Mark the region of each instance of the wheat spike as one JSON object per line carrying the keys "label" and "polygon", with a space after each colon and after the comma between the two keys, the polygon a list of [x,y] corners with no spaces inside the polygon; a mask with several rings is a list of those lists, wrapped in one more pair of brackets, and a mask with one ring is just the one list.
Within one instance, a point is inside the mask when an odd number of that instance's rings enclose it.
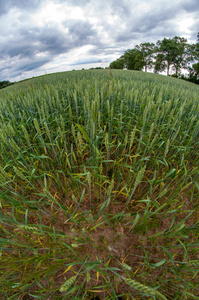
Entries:
{"label": "wheat spike", "polygon": [[50,131],[46,122],[45,120],[44,125],[48,138],[49,138],[50,141],[51,139]]}
{"label": "wheat spike", "polygon": [[146,106],[144,111],[143,114],[143,123],[147,122],[146,121],[146,119],[148,111],[148,106]]}
{"label": "wheat spike", "polygon": [[59,291],[62,292],[66,291],[75,281],[77,276],[73,276],[67,280],[66,281],[63,285],[62,284]]}
{"label": "wheat spike", "polygon": [[25,125],[22,125],[22,129],[25,137],[28,143],[30,144],[29,136],[27,131],[25,127],[23,126]]}
{"label": "wheat spike", "polygon": [[100,127],[101,121],[101,114],[99,110],[98,115],[98,127]]}
{"label": "wheat spike", "polygon": [[62,115],[60,116],[61,124],[61,128],[64,133],[65,130],[65,123]]}
{"label": "wheat spike", "polygon": [[108,132],[105,137],[105,146],[108,152],[109,146],[109,141]]}
{"label": "wheat spike", "polygon": [[91,186],[91,173],[89,171],[87,174],[87,179],[89,186],[90,188]]}
{"label": "wheat spike", "polygon": [[130,150],[133,144],[134,139],[136,131],[136,125],[131,133],[130,142]]}
{"label": "wheat spike", "polygon": [[38,120],[34,118],[34,122],[35,128],[38,134],[41,135],[41,131],[39,125]]}
{"label": "wheat spike", "polygon": [[143,178],[146,167],[145,165],[142,169],[141,167],[141,169],[138,173],[136,179],[134,187],[135,190],[137,186],[138,186],[142,179]]}
{"label": "wheat spike", "polygon": [[124,263],[123,262],[122,267],[127,271],[131,271],[133,269],[131,267]]}
{"label": "wheat spike", "polygon": [[78,145],[78,149],[81,153],[83,142],[81,135],[81,134],[78,130],[77,137]]}
{"label": "wheat spike", "polygon": [[12,145],[12,148],[18,152],[20,150],[18,146],[14,140],[12,139],[9,140],[11,147]]}
{"label": "wheat spike", "polygon": [[169,149],[170,140],[168,139],[166,143],[164,155],[164,157],[166,157]]}
{"label": "wheat spike", "polygon": [[7,125],[7,131],[9,135],[15,136],[15,132],[13,128],[10,123]]}
{"label": "wheat spike", "polygon": [[153,139],[150,145],[150,147],[152,147],[156,140],[158,136],[157,132]]}
{"label": "wheat spike", "polygon": [[14,166],[13,168],[17,176],[23,180],[27,181],[27,179],[21,171]]}
{"label": "wheat spike", "polygon": [[151,138],[154,126],[154,123],[152,123],[150,127],[149,133],[148,135],[149,141],[150,139]]}
{"label": "wheat spike", "polygon": [[107,195],[110,195],[113,189],[114,185],[114,180],[113,178],[109,186],[107,191]]}
{"label": "wheat spike", "polygon": [[167,192],[168,191],[166,187],[162,192],[159,193],[158,198],[160,198],[164,196]]}
{"label": "wheat spike", "polygon": [[160,299],[167,300],[167,298],[159,292],[150,287],[144,285],[139,283],[139,282],[136,281],[131,279],[132,278],[124,278],[125,283],[132,287],[132,288],[137,289],[137,290],[146,294],[149,296],[156,296],[160,298]]}
{"label": "wheat spike", "polygon": [[199,266],[199,260],[192,260],[186,263],[188,264],[186,265],[191,266]]}
{"label": "wheat spike", "polygon": [[192,294],[188,292],[185,292],[186,295],[190,297],[190,298],[187,299],[196,299],[197,300],[198,299],[199,300],[199,297],[195,296]]}
{"label": "wheat spike", "polygon": [[102,174],[103,170],[103,167],[101,162],[99,169],[99,173]]}
{"label": "wheat spike", "polygon": [[74,138],[76,139],[75,128],[74,124],[72,124],[71,129],[72,133]]}
{"label": "wheat spike", "polygon": [[9,181],[10,177],[9,175],[0,165],[0,174],[4,175],[2,176],[6,178],[4,179],[8,179]]}
{"label": "wheat spike", "polygon": [[19,229],[27,231],[40,232],[40,231],[37,227],[25,225],[18,225],[18,227]]}
{"label": "wheat spike", "polygon": [[126,147],[128,139],[128,132],[126,132],[124,139],[124,147]]}
{"label": "wheat spike", "polygon": [[44,192],[49,199],[53,202],[56,202],[56,200],[49,191],[45,188],[44,187]]}

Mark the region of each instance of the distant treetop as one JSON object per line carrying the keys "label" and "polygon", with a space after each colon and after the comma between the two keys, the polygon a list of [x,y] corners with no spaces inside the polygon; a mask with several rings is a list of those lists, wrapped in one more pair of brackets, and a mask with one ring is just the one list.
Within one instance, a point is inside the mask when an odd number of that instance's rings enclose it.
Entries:
{"label": "distant treetop", "polygon": [[12,82],[8,81],[0,81],[0,89],[2,89],[8,86],[14,84]]}

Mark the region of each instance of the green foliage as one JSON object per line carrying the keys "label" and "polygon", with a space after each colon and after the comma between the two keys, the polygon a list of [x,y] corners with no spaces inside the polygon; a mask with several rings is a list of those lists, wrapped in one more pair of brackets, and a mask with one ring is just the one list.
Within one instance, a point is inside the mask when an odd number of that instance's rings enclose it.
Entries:
{"label": "green foliage", "polygon": [[160,60],[160,57],[163,64],[165,61],[165,65],[164,65],[167,69],[167,75],[169,75],[170,66],[172,66],[172,64],[175,70],[177,75],[180,69],[184,66],[185,62],[185,51],[187,44],[187,40],[184,38],[179,37],[175,36],[173,39],[169,39],[165,38],[161,41],[157,41],[157,52],[161,53],[158,57],[158,60]]}
{"label": "green foliage", "polygon": [[123,55],[118,59],[115,61],[111,62],[110,67],[110,68],[115,69],[121,69],[126,68],[129,70],[142,70],[143,66],[145,65],[143,52],[137,49],[130,49],[126,51],[125,51],[124,55]]}
{"label": "green foliage", "polygon": [[110,68],[115,69],[123,69],[125,66],[125,61],[123,57],[120,57],[120,58],[110,63]]}
{"label": "green foliage", "polygon": [[96,294],[102,299],[160,299],[198,299],[198,261],[199,239],[198,230],[199,154],[198,150],[199,130],[199,99],[198,86],[173,78],[141,72],[114,70],[84,70],[46,75],[16,84],[0,92],[0,280],[0,291],[1,299],[92,299]]}
{"label": "green foliage", "polygon": [[143,54],[140,50],[136,49],[130,49],[126,51],[125,52],[123,56],[125,64],[128,70],[137,70],[141,71],[144,65],[144,58]]}
{"label": "green foliage", "polygon": [[142,43],[138,45],[137,44],[135,48],[139,50],[139,52],[140,50],[143,56],[145,72],[147,71],[147,67],[149,69],[151,69],[153,65],[154,54],[155,52],[155,44],[147,42],[146,43]]}
{"label": "green foliage", "polygon": [[197,64],[193,64],[193,68],[196,74],[199,75],[199,63],[195,63]]}
{"label": "green foliage", "polygon": [[142,70],[144,66],[145,73],[149,69],[154,68],[154,73],[162,72],[166,70],[168,77],[172,68],[175,72],[175,77],[178,78],[187,79],[182,76],[180,76],[182,68],[189,70],[189,76],[188,80],[192,82],[197,83],[197,63],[196,63],[199,59],[199,43],[193,44],[188,44],[186,38],[176,36],[171,39],[167,38],[157,41],[156,46],[152,43],[147,42],[136,45],[134,49],[130,49],[126,51],[121,57],[114,61],[110,64],[110,68],[115,69],[121,69],[126,68],[130,70]]}
{"label": "green foliage", "polygon": [[8,81],[1,81],[0,84],[0,89],[2,89],[8,86],[14,84]]}

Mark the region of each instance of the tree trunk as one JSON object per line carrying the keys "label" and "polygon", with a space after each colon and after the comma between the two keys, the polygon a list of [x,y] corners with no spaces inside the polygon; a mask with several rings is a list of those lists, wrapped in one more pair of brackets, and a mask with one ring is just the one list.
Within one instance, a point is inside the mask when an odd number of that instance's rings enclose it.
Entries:
{"label": "tree trunk", "polygon": [[168,62],[167,69],[167,76],[169,76],[169,70],[170,66]]}

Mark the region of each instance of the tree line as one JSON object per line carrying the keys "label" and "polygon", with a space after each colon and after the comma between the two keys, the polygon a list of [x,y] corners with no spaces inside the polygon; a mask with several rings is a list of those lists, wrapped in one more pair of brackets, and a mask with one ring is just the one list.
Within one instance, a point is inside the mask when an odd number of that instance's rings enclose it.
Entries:
{"label": "tree line", "polygon": [[[110,68],[115,69],[123,69],[125,68],[129,70],[144,70],[146,72],[151,69],[156,73],[166,71],[168,77],[172,71],[172,76],[173,76],[191,81],[199,84],[199,34],[198,32],[196,44],[189,44],[185,38],[183,37],[176,36],[171,39],[169,38],[165,38],[162,40],[158,40],[156,44],[147,42],[136,45],[135,48],[126,50],[122,56],[116,60],[110,63]],[[188,73],[187,77],[181,74],[182,69],[186,69]]]}
{"label": "tree line", "polygon": [[8,81],[0,81],[0,89],[2,89],[8,86],[14,84],[12,82]]}

